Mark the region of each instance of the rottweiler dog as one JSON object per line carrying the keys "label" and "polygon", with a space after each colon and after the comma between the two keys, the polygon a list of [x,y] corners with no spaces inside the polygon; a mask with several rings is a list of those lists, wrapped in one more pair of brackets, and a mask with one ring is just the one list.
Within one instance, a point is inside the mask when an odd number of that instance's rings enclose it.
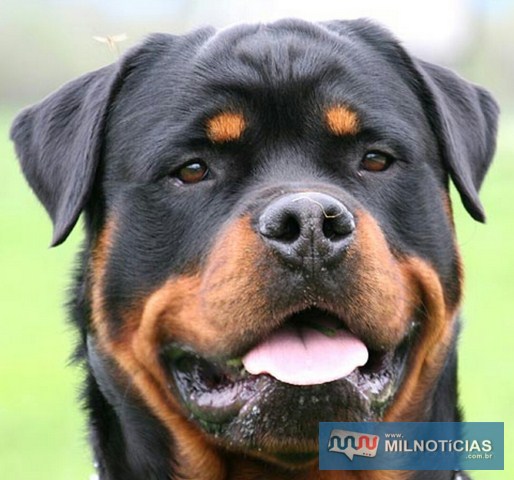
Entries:
{"label": "rottweiler dog", "polygon": [[388,31],[366,20],[314,23],[290,19],[267,24],[237,26],[218,31],[206,27],[185,35],[153,34],[112,64],[74,80],[39,103],[20,112],[10,132],[26,178],[54,222],[53,246],[63,243],[83,211],[86,232],[71,305],[71,317],[81,338],[76,357],[87,369],[83,398],[89,415],[91,440],[100,480],[245,479],[443,480],[466,477],[459,472],[322,472],[317,467],[319,421],[459,421],[456,343],[462,287],[462,267],[456,240],[449,193],[450,178],[470,215],[483,223],[485,215],[477,194],[494,154],[498,107],[489,93],[445,69],[412,57]]}

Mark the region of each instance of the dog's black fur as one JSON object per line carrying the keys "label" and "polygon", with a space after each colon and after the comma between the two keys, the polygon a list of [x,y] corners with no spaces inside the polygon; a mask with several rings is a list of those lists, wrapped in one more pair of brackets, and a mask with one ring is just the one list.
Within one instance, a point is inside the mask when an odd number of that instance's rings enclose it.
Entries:
{"label": "dog's black fur", "polygon": [[[450,177],[471,217],[484,222],[484,212],[477,194],[493,157],[498,109],[490,94],[447,70],[414,58],[385,30],[367,21],[338,21],[316,24],[288,19],[268,25],[244,25],[217,32],[207,27],[182,36],[155,34],[124,54],[117,62],[73,81],[17,117],[11,133],[26,178],[54,222],[53,246],[64,241],[84,211],[86,236],[71,306],[73,322],[81,337],[78,358],[87,368],[84,396],[90,418],[92,442],[102,480],[175,479],[182,466],[173,456],[175,436],[133,390],[116,363],[96,347],[96,334],[91,322],[92,255],[108,219],[115,219],[116,235],[111,245],[104,278],[103,305],[113,339],[123,331],[125,309],[155,291],[172,276],[181,276],[202,267],[221,229],[242,214],[255,215],[280,192],[307,186],[338,196],[352,212],[363,207],[377,220],[392,250],[427,261],[440,277],[448,304],[457,304],[461,294],[458,259],[453,226],[446,201]],[[427,398],[426,411],[419,411],[419,420],[460,421],[457,401],[455,336],[437,381]],[[248,126],[239,141],[215,144],[205,136],[205,120],[227,108],[244,111]],[[317,121],[325,105],[342,102],[358,112],[360,131],[356,136],[334,137]],[[211,169],[201,183],[182,185],[176,178],[183,164],[200,157]],[[368,150],[383,150],[394,160],[384,172],[361,172],[359,162]],[[271,277],[272,289],[294,295],[296,285],[289,275]],[[411,479],[452,479],[452,472],[416,472]],[[290,300],[275,295],[277,309]],[[245,337],[242,351],[256,341]],[[242,353],[235,348],[221,354]]]}

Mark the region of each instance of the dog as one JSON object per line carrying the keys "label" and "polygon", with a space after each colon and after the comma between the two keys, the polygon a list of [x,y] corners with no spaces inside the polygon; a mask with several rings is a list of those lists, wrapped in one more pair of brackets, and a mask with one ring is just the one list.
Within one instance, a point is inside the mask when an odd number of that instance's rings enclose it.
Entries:
{"label": "dog", "polygon": [[243,25],[220,30],[203,28],[184,35],[153,34],[121,56],[115,63],[80,77],[17,116],[10,132],[25,176],[54,223],[53,247],[64,241],[83,212],[85,240],[74,282],[71,316],[81,341],[75,358],[86,367],[83,398],[88,413],[91,442],[100,480],[239,479],[447,480],[468,478],[463,472],[331,472],[318,470],[318,424],[322,421],[461,421],[457,392],[456,344],[462,288],[462,267],[455,235],[449,192],[450,178],[471,217],[482,223],[486,216],[477,194],[494,155],[498,108],[491,95],[444,68],[416,59],[385,29],[367,20],[312,22],[288,19],[269,24]]}

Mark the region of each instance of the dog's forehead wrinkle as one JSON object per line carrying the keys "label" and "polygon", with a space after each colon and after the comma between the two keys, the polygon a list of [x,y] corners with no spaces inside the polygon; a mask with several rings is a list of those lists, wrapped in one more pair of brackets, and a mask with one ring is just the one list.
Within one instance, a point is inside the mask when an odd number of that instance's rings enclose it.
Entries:
{"label": "dog's forehead wrinkle", "polygon": [[[351,49],[341,56],[340,45],[345,40],[336,37],[320,26],[296,21],[289,21],[263,25],[248,25],[230,28],[217,33],[202,46],[193,60],[199,73],[207,78],[222,78],[225,72],[227,80],[234,77],[234,73],[254,79],[257,75],[262,80],[275,82],[322,75],[323,70],[336,65],[338,58],[351,55]],[[300,29],[296,28],[299,24],[304,26]]]}
{"label": "dog's forehead wrinkle", "polygon": [[241,45],[273,39],[281,39],[285,36],[291,38],[301,39],[305,41],[306,37],[311,40],[321,41],[326,40],[330,34],[328,30],[320,25],[315,24],[298,19],[289,19],[268,23],[259,23],[241,24],[227,27],[217,30],[202,47],[201,52],[205,52],[210,49],[214,49],[218,48],[223,49],[228,45],[236,49]]}

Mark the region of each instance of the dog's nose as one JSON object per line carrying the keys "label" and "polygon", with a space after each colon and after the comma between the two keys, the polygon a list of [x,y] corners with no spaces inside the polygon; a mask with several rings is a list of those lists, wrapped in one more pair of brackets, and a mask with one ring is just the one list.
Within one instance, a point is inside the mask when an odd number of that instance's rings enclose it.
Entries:
{"label": "dog's nose", "polygon": [[320,192],[302,192],[282,196],[270,203],[264,210],[259,218],[258,229],[265,242],[288,263],[298,267],[307,263],[322,266],[328,266],[339,261],[351,241],[355,227],[355,222],[353,216],[342,202],[331,196]]}

